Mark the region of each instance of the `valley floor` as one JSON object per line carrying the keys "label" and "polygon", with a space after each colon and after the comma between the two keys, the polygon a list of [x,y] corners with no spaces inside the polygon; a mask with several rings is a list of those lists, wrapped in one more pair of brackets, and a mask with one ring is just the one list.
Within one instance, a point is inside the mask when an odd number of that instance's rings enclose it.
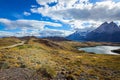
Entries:
{"label": "valley floor", "polygon": [[[92,46],[101,45],[120,45],[117,43],[118,44],[104,43],[87,42],[79,43],[81,42],[63,41],[59,41],[61,42],[56,41],[52,41],[45,39],[44,39],[31,38],[26,40],[25,44],[17,46],[10,48],[5,49],[1,48],[0,51],[0,80],[120,80],[120,55],[115,55],[95,54],[90,54],[83,51],[78,51],[77,48],[78,47]],[[0,43],[1,46],[3,46],[3,43]],[[13,44],[12,42],[10,45]],[[20,42],[19,39],[18,42]]]}

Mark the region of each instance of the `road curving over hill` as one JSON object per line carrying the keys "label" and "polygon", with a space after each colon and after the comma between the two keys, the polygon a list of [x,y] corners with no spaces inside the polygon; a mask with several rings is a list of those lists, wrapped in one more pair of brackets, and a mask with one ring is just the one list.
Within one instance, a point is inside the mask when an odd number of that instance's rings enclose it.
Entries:
{"label": "road curving over hill", "polygon": [[21,41],[21,43],[19,43],[12,45],[4,47],[1,47],[0,49],[4,49],[13,48],[14,47],[23,45],[25,42],[26,41]]}

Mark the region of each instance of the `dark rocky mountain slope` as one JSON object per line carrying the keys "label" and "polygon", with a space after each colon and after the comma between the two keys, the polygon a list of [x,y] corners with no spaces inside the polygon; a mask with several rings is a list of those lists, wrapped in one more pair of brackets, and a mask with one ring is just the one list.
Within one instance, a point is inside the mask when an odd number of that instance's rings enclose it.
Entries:
{"label": "dark rocky mountain slope", "polygon": [[87,34],[86,39],[88,41],[99,41],[102,42],[100,41],[107,42],[120,42],[120,27],[118,27],[116,23],[113,22],[109,23],[106,22],[101,25],[96,29]]}

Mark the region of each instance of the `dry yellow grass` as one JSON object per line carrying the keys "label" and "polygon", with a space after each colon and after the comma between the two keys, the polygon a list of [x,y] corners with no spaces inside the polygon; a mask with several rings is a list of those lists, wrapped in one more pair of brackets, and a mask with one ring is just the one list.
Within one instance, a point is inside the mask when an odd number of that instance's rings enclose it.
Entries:
{"label": "dry yellow grass", "polygon": [[[27,43],[27,44],[9,49],[6,49],[0,50],[0,64],[2,69],[7,68],[27,68],[35,70],[40,74],[44,73],[48,75],[44,76],[46,80],[49,78],[54,78],[56,77],[58,73],[63,74],[66,78],[71,79],[79,79],[83,77],[84,79],[93,80],[99,79],[100,80],[108,79],[113,80],[119,80],[120,78],[120,56],[118,55],[112,55],[94,54],[89,54],[85,52],[79,51],[75,48],[78,46],[91,46],[101,44],[99,43],[81,43],[68,41],[60,42],[52,42],[48,40],[46,41],[46,40],[44,41],[32,38]],[[45,45],[47,44],[42,42],[49,42],[48,43],[46,43],[50,45]],[[43,76],[42,74],[41,76]],[[57,45],[59,46],[56,46]]]}
{"label": "dry yellow grass", "polygon": [[12,45],[18,43],[22,41],[14,37],[9,37],[7,38],[0,38],[0,47]]}

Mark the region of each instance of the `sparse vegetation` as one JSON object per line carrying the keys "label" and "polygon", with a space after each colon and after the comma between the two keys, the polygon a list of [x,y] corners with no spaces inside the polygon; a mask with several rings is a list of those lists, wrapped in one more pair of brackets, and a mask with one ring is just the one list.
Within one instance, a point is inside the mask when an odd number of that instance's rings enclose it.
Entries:
{"label": "sparse vegetation", "polygon": [[32,45],[22,45],[17,47],[19,48],[20,49],[32,48]]}
{"label": "sparse vegetation", "polygon": [[[46,41],[37,39],[38,38],[32,38],[28,40],[26,44],[12,48],[6,49],[0,49],[0,67],[2,70],[6,69],[10,69],[14,68],[17,69],[19,68],[24,69],[26,68],[37,72],[33,73],[37,75],[40,77],[36,77],[43,80],[53,79],[52,80],[56,79],[65,80],[63,79],[72,80],[77,80],[81,79],[90,80],[103,80],[107,79],[112,80],[119,80],[120,78],[120,55],[113,55],[95,54],[87,54],[86,52],[82,51],[78,51],[76,47],[80,46],[81,47],[88,46],[92,46],[104,44],[111,44],[109,43],[97,43],[93,42],[83,43],[74,42],[70,41],[52,42],[48,40],[47,41],[48,42],[46,45],[46,43],[44,44]],[[48,44],[52,45],[51,46],[47,45]],[[1,71],[0,73],[2,73]],[[12,74],[11,72],[10,74]]]}

